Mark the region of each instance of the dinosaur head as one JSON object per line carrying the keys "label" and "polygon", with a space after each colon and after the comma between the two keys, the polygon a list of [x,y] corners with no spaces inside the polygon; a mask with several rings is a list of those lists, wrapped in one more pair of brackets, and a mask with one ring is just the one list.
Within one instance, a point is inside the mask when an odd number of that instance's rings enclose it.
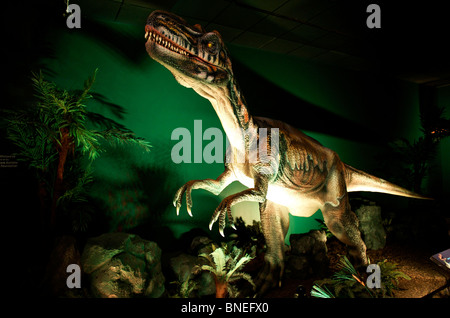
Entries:
{"label": "dinosaur head", "polygon": [[224,86],[231,79],[232,75],[231,63],[228,57],[228,52],[220,35],[217,31],[207,32],[199,25],[190,26],[185,20],[171,13],[160,11],[154,11],[149,16],[145,27],[146,49],[150,56],[171,71],[179,83],[187,87],[196,87],[202,84],[210,86]]}

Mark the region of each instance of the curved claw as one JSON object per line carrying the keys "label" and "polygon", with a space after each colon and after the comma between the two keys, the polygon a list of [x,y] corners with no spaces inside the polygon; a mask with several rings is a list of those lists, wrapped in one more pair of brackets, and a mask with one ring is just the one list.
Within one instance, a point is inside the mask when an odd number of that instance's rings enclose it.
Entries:
{"label": "curved claw", "polygon": [[217,208],[213,215],[210,221],[209,225],[209,229],[212,230],[212,228],[213,224],[217,221],[218,217]]}
{"label": "curved claw", "polygon": [[192,217],[193,217],[191,209],[192,207],[191,190],[191,186],[188,182],[180,188],[177,191],[174,197],[173,204],[176,208],[176,213],[178,217],[179,213],[182,203],[182,198],[184,193],[186,193],[187,213]]}
{"label": "curved claw", "polygon": [[231,212],[231,208],[230,208],[227,210],[228,214],[228,220],[230,227],[234,229],[235,230],[236,230],[235,223],[234,225],[234,220]]}
{"label": "curved claw", "polygon": [[228,215],[228,220],[230,224],[231,227],[236,230],[231,212],[231,200],[224,199],[215,211],[213,215],[209,224],[209,229],[212,230],[212,227],[214,223],[218,220],[219,220],[219,232],[224,238],[224,230],[226,226],[226,218]]}
{"label": "curved claw", "polygon": [[173,204],[175,208],[176,206],[176,212],[177,216],[179,215],[179,211],[181,206],[181,199],[184,192],[184,186],[177,190],[177,191],[174,197]]}

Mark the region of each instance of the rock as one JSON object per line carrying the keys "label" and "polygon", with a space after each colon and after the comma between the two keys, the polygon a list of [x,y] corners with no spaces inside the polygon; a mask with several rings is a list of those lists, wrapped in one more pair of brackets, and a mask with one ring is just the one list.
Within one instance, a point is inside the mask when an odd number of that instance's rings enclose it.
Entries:
{"label": "rock", "polygon": [[327,255],[326,236],[325,231],[314,230],[304,234],[291,234],[290,239],[291,251],[286,263],[286,274],[288,277],[300,279],[306,279],[315,276],[317,277],[325,275],[329,264],[329,260]]}
{"label": "rock", "polygon": [[183,253],[170,259],[170,265],[175,275],[178,279],[178,281],[182,282],[191,277],[193,267],[197,264],[198,260],[198,257],[194,256]]}
{"label": "rock", "polygon": [[194,237],[191,243],[190,248],[192,254],[196,255],[204,253],[208,254],[212,252],[212,247],[211,243],[213,242],[209,237],[203,236],[198,236]]}
{"label": "rock", "polygon": [[309,277],[312,273],[312,268],[311,261],[309,257],[305,255],[292,255],[288,258],[287,267],[287,272],[288,276],[292,278],[305,279]]}
{"label": "rock", "polygon": [[83,269],[85,273],[90,274],[107,263],[116,255],[121,253],[125,251],[125,242],[128,238],[130,234],[122,233],[111,233],[109,234],[104,234],[98,237],[92,238],[88,241],[85,247],[82,255],[82,259]]}
{"label": "rock", "polygon": [[196,292],[199,297],[215,294],[215,282],[213,276],[210,272],[204,271],[194,277],[193,273],[192,273],[194,266],[198,265],[207,264],[203,259],[196,256],[191,255],[183,253],[170,259],[170,266],[176,279],[181,283],[186,281],[188,279],[194,280],[198,288]]}
{"label": "rock", "polygon": [[148,297],[152,298],[159,297],[164,293],[165,289],[164,285],[165,279],[161,270],[161,250],[155,242],[145,240],[136,235],[124,233],[108,233],[88,240],[81,258],[82,267],[84,272],[90,276],[90,291],[94,297],[109,298],[115,298]]}
{"label": "rock", "polygon": [[362,237],[368,249],[376,250],[384,247],[386,243],[386,233],[384,228],[382,224],[381,213],[381,207],[374,205],[361,205],[355,212],[359,220],[359,228],[361,232]]}
{"label": "rock", "polygon": [[214,295],[216,291],[214,277],[209,271],[201,271],[194,275],[193,270],[196,265],[204,265],[208,262],[203,258],[198,256],[201,254],[209,254],[213,251],[212,242],[213,242],[209,237],[201,235],[193,237],[188,248],[187,247],[188,253],[183,252],[175,256],[171,257],[169,261],[171,270],[172,277],[180,283],[182,283],[189,279],[196,287],[194,291],[192,291],[190,295],[177,295],[181,297],[200,297]]}

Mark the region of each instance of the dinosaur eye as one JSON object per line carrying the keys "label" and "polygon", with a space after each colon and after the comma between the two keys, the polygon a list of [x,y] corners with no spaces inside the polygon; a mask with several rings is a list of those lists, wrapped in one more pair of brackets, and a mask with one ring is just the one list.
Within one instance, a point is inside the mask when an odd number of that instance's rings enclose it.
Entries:
{"label": "dinosaur eye", "polygon": [[209,52],[212,53],[216,53],[217,44],[216,43],[212,41],[208,41],[206,44],[206,46]]}
{"label": "dinosaur eye", "polygon": [[217,37],[218,36],[214,33],[213,32],[205,34],[202,40],[202,44],[204,49],[207,53],[215,55],[216,54],[217,54],[220,49],[219,40]]}

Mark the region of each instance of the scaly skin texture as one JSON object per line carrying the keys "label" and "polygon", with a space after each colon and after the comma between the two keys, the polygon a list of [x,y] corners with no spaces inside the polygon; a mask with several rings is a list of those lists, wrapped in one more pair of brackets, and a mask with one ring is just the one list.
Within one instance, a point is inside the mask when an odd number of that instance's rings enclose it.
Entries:
{"label": "scaly skin texture", "polygon": [[[348,191],[373,191],[409,197],[427,199],[422,196],[344,164],[336,153],[288,124],[275,120],[250,116],[247,106],[233,73],[229,54],[218,32],[207,32],[199,25],[189,26],[183,18],[167,12],[155,11],[148,17],[145,30],[147,52],[155,60],[171,71],[177,81],[183,86],[193,88],[197,93],[211,102],[230,141],[224,172],[216,179],[194,180],[188,182],[176,192],[174,203],[178,215],[183,199],[186,194],[187,210],[190,215],[192,206],[191,191],[195,189],[204,189],[216,195],[232,182],[237,180],[249,188],[225,198],[213,213],[209,228],[218,220],[219,232],[223,235],[227,217],[232,227],[231,206],[243,201],[259,202],[261,222],[266,243],[265,264],[256,279],[257,293],[261,295],[270,288],[280,285],[284,269],[284,240],[289,227],[289,214],[307,217],[321,209],[326,225],[337,238],[348,246],[350,256],[356,266],[367,264],[366,249],[358,228],[358,220],[349,205]],[[267,147],[267,156],[252,156],[257,149],[250,146],[255,143]],[[261,128],[278,132],[274,140],[271,133],[261,134]]]}

